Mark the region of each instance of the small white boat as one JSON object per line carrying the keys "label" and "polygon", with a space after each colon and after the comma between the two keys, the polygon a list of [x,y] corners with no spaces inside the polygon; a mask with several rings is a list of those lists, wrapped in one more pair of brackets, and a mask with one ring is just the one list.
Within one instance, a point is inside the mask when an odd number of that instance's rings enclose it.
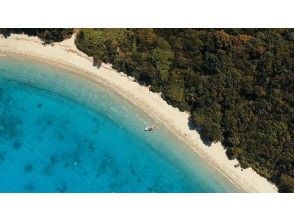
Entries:
{"label": "small white boat", "polygon": [[144,128],[144,131],[151,131],[155,129],[155,126],[148,126]]}

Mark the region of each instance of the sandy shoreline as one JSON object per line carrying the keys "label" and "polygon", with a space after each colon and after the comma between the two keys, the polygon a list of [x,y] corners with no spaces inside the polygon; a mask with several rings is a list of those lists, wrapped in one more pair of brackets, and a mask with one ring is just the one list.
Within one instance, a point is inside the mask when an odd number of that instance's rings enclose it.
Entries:
{"label": "sandy shoreline", "polygon": [[43,59],[48,62],[57,63],[72,70],[78,70],[83,74],[92,80],[104,84],[117,92],[122,96],[131,102],[147,112],[154,118],[161,122],[174,133],[192,147],[195,152],[237,186],[241,191],[252,192],[277,192],[277,188],[250,168],[241,171],[240,167],[235,168],[234,165],[239,163],[235,160],[227,160],[224,149],[220,143],[214,144],[208,148],[201,140],[199,134],[195,131],[190,129],[188,125],[188,120],[189,114],[178,110],[167,104],[158,94],[150,92],[148,88],[141,86],[130,77],[111,69],[109,65],[104,64],[98,69],[92,65],[92,59],[83,53],[77,50],[74,44],[74,37],[65,41],[51,45],[44,46],[38,38],[34,37],[29,37],[25,35],[13,35],[6,39],[0,36],[0,55],[10,54],[14,54],[27,57],[35,57],[35,59]]}

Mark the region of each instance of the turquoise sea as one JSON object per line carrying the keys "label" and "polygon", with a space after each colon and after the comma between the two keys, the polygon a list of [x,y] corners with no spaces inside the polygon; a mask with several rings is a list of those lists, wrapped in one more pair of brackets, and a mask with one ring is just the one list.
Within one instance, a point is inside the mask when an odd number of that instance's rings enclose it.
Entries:
{"label": "turquoise sea", "polygon": [[[27,60],[16,58],[0,57],[0,192],[234,192],[235,188],[184,144],[157,122],[139,109],[110,90],[60,68]],[[157,128],[155,132],[144,132],[144,127],[151,124],[155,124]]]}

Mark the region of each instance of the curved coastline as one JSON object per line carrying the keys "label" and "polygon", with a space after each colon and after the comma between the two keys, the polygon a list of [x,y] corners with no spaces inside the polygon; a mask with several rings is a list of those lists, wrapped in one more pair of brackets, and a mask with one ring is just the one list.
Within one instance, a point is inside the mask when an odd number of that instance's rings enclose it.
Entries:
{"label": "curved coastline", "polygon": [[214,144],[210,147],[206,146],[201,140],[199,135],[195,130],[191,130],[188,125],[188,113],[182,112],[175,108],[169,105],[157,94],[150,92],[148,88],[141,86],[130,77],[111,69],[110,65],[103,64],[101,68],[98,69],[92,65],[92,59],[78,50],[74,44],[74,37],[57,44],[44,46],[38,38],[34,37],[29,37],[25,35],[13,35],[7,39],[0,37],[0,54],[10,56],[17,56],[35,60],[52,65],[56,65],[90,80],[110,89],[135,105],[153,118],[161,123],[189,146],[201,157],[209,164],[218,171],[242,191],[249,192],[277,192],[277,188],[250,168],[246,169],[242,171],[240,167],[234,167],[238,162],[235,160],[229,161],[226,156],[224,149],[220,143]]}

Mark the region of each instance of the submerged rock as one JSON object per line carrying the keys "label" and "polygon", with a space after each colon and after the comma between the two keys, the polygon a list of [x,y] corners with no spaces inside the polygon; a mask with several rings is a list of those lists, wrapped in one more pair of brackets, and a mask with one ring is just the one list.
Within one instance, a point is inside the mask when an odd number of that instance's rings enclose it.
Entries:
{"label": "submerged rock", "polygon": [[22,144],[20,141],[16,140],[13,144],[12,146],[13,148],[18,150],[19,149],[21,148]]}
{"label": "submerged rock", "polygon": [[0,151],[0,161],[4,161],[6,156],[6,151]]}
{"label": "submerged rock", "polygon": [[63,193],[67,192],[68,187],[66,183],[63,183],[61,184],[56,187],[56,191],[60,193]]}
{"label": "submerged rock", "polygon": [[26,164],[24,168],[24,172],[28,173],[32,171],[33,170],[33,166],[32,163],[27,163],[29,164]]}
{"label": "submerged rock", "polygon": [[28,192],[34,192],[36,190],[36,186],[35,186],[34,182],[30,182],[24,185],[24,190]]}

